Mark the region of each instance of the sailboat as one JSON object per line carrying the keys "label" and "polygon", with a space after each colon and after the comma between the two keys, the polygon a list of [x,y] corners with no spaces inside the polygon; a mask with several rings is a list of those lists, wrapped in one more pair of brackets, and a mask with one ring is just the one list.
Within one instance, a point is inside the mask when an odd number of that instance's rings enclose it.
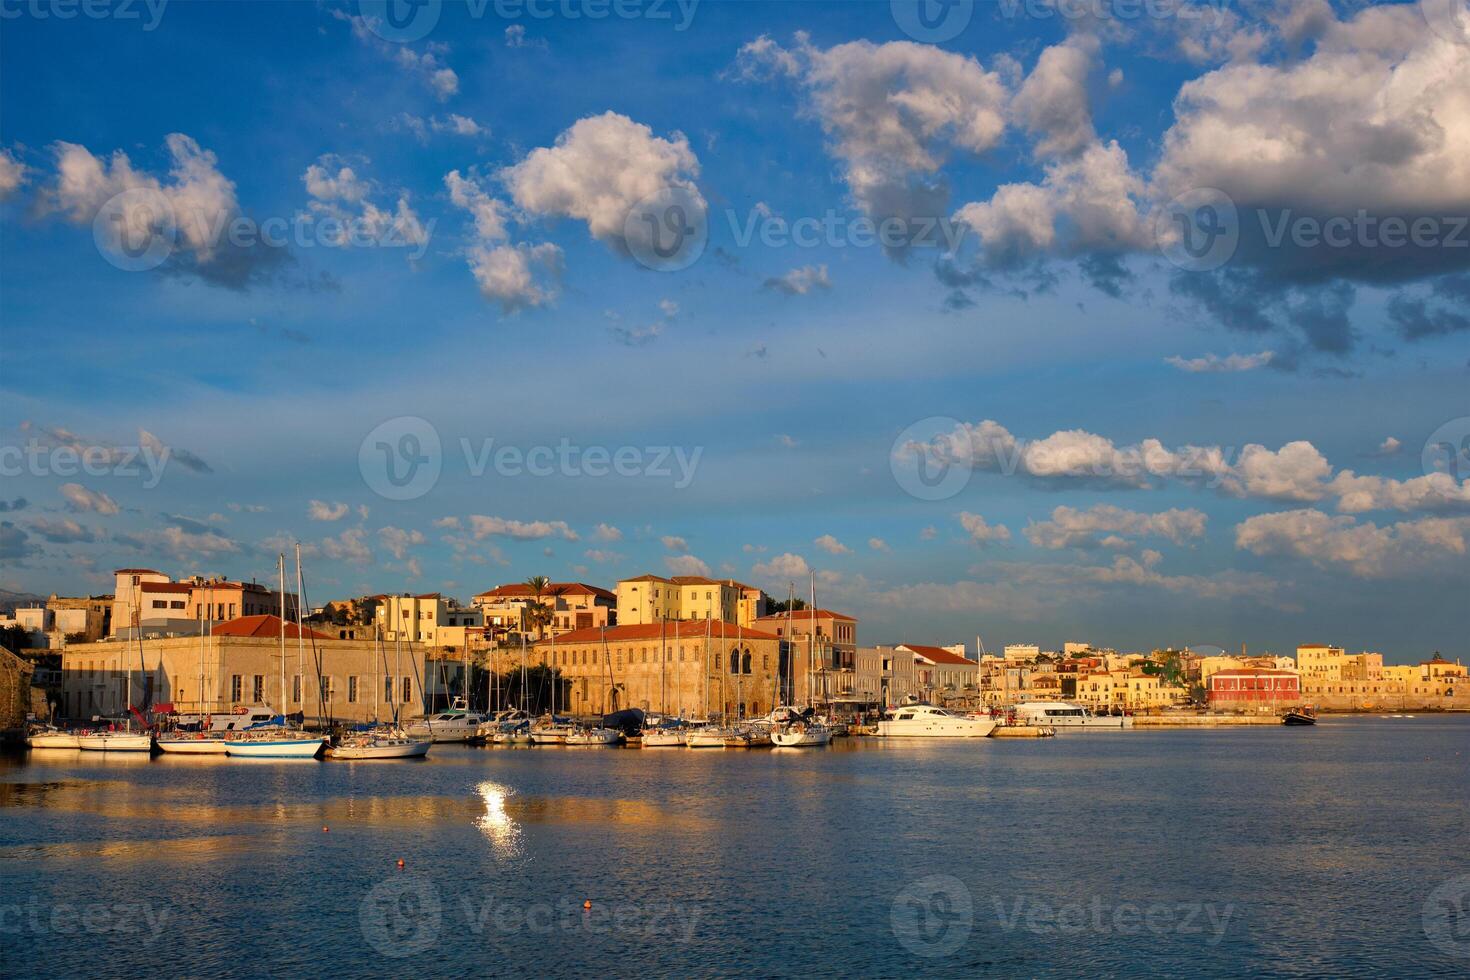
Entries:
{"label": "sailboat", "polygon": [[[153,752],[154,744],[151,732],[136,733],[132,731],[132,719],[130,714],[124,731],[109,730],[85,733],[78,737],[76,747],[85,751],[122,752]],[[132,712],[132,673],[130,665],[126,670],[126,699],[128,711]],[[135,630],[135,637],[137,641],[140,667],[143,663],[143,652],[141,630]],[[135,620],[141,619],[135,614]]]}
{"label": "sailboat", "polygon": [[199,696],[198,726],[196,731],[174,731],[158,735],[155,740],[159,750],[168,754],[211,755],[225,755],[226,733],[212,730],[205,709],[206,669],[205,665],[206,649],[206,621],[210,624],[208,628],[212,635],[212,618],[208,611],[212,606],[212,595],[206,591],[206,606],[200,609],[199,630],[200,643],[198,688]]}
{"label": "sailboat", "polygon": [[[425,758],[432,744],[432,740],[412,737],[402,730],[399,724],[400,716],[397,704],[393,704],[392,726],[379,726],[364,732],[355,733],[344,738],[335,746],[328,748],[327,753],[330,758],[350,761]],[[382,647],[380,629],[374,629],[380,662],[386,673],[386,654]],[[374,698],[376,704],[376,684]]]}
{"label": "sailboat", "polygon": [[277,727],[226,742],[226,756],[234,758],[279,759],[315,759],[321,754],[327,742],[323,736],[308,736],[305,731],[289,729],[283,710],[286,703],[286,616],[284,554],[279,554],[278,561],[280,592],[280,703],[282,707],[281,724]]}
{"label": "sailboat", "polygon": [[679,709],[677,722],[674,726],[667,725],[666,704],[666,686],[664,682],[664,673],[667,660],[666,632],[667,620],[661,616],[660,621],[660,656],[661,660],[660,675],[660,724],[653,728],[645,728],[642,734],[641,743],[644,748],[659,747],[684,747],[686,737],[683,724],[683,712],[681,670],[677,663],[675,685],[679,693]]}
{"label": "sailboat", "polygon": [[[811,583],[811,597],[812,601],[808,626],[808,666],[807,673],[808,683],[806,712],[801,714],[788,711],[784,721],[777,723],[769,733],[773,746],[790,748],[827,746],[830,742],[832,735],[830,728],[809,717],[811,710],[810,676],[815,657],[813,652],[817,621],[814,576]],[[793,602],[789,600],[787,610],[787,637],[791,636],[791,618]]]}

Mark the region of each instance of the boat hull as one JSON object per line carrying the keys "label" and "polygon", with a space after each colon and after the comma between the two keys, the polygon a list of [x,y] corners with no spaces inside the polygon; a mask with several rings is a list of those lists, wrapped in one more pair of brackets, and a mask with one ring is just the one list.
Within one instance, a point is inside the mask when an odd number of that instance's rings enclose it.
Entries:
{"label": "boat hull", "polygon": [[641,741],[642,746],[646,748],[653,747],[683,747],[685,743],[685,737],[682,733],[674,732],[644,732]]}
{"label": "boat hull", "polygon": [[339,746],[328,751],[331,758],[345,760],[379,760],[421,758],[426,756],[432,744],[428,741],[418,740],[399,741],[395,741],[375,744]]}
{"label": "boat hull", "polygon": [[994,722],[989,720],[952,718],[932,721],[928,720],[911,722],[893,721],[880,721],[877,726],[877,734],[882,737],[895,738],[984,738],[989,736],[996,726]]}
{"label": "boat hull", "polygon": [[693,732],[688,735],[685,742],[686,746],[692,749],[707,748],[722,748],[726,746],[729,735],[723,732]]}
{"label": "boat hull", "polygon": [[777,730],[772,732],[770,737],[773,745],[777,747],[817,747],[829,745],[832,738],[831,733],[825,730],[819,731],[811,731]]}
{"label": "boat hull", "polygon": [[323,750],[326,740],[319,738],[313,739],[245,740],[227,743],[226,753],[228,757],[275,759],[315,759]]}
{"label": "boat hull", "polygon": [[150,752],[154,749],[152,735],[127,733],[99,733],[80,737],[78,747],[84,751],[121,752]]}
{"label": "boat hull", "polygon": [[161,738],[157,740],[158,749],[167,754],[208,755],[225,755],[227,742],[223,739],[203,739],[183,738],[177,739]]}
{"label": "boat hull", "polygon": [[80,748],[80,736],[76,734],[67,732],[47,732],[29,736],[26,739],[28,747],[32,749],[43,749],[75,750]]}

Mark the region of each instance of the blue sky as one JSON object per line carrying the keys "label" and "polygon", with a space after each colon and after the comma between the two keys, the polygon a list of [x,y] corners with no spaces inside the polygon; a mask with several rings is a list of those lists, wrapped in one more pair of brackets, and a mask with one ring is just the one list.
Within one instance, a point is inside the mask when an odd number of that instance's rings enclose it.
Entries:
{"label": "blue sky", "polygon": [[[315,601],[386,589],[470,594],[536,573],[606,584],[641,572],[730,574],[781,595],[815,571],[821,601],[861,617],[861,641],[1093,642],[1127,649],[1186,643],[1277,649],[1326,640],[1399,659],[1466,652],[1457,613],[1470,579],[1470,459],[1440,446],[1470,439],[1470,253],[1459,230],[1470,209],[1465,25],[1414,5],[1190,4],[1138,18],[1126,4],[953,4],[953,37],[910,37],[889,3],[719,3],[640,5],[640,17],[533,17],[512,7],[425,4],[427,32],[400,43],[377,3],[185,4],[62,19],[52,3],[0,7],[0,394],[0,589],[105,592],[114,566],[266,578],[283,543],[303,542]],[[708,216],[683,269],[650,268],[637,216],[677,198]],[[1169,234],[1174,211],[1203,228],[1199,188],[1229,201],[1234,246],[1193,269]],[[423,419],[440,443],[433,483],[385,497],[380,442],[421,435]],[[160,265],[127,272],[107,237],[111,217],[167,244]],[[536,476],[512,462],[478,467],[488,450],[568,446],[595,453]],[[938,500],[908,492],[915,460],[965,476]],[[916,237],[888,250],[860,240],[862,223],[889,220]],[[1372,234],[1392,219],[1424,222],[1425,241],[1395,246]],[[807,246],[783,238],[801,218],[837,229]],[[1309,233],[1362,215],[1347,241],[1323,247]],[[123,464],[168,450],[160,480]],[[623,450],[624,475],[602,473],[595,454]],[[67,472],[68,452],[91,448],[92,472]],[[290,231],[281,248],[247,238],[272,226]],[[364,232],[342,242],[329,221]]]}

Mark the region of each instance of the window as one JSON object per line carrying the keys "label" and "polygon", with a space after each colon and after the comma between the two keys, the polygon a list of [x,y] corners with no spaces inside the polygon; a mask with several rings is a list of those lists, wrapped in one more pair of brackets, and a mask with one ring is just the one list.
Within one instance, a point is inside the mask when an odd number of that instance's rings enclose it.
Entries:
{"label": "window", "polygon": [[260,704],[264,699],[264,679],[263,675],[253,675],[253,701]]}
{"label": "window", "polygon": [[299,674],[292,677],[292,701],[296,703],[301,703],[302,699],[302,678]]}
{"label": "window", "polygon": [[387,675],[384,679],[384,701],[390,704],[394,703],[393,691],[394,685],[393,678]]}
{"label": "window", "polygon": [[163,600],[152,600],[151,608],[156,609],[162,609],[167,608],[167,603]]}
{"label": "window", "polygon": [[176,600],[170,602],[170,608],[175,609],[184,609],[187,604],[183,601]]}
{"label": "window", "polygon": [[329,675],[323,675],[321,678],[321,695],[323,702],[330,702],[334,694],[334,687],[333,678]]}
{"label": "window", "polygon": [[231,701],[237,703],[242,700],[242,675],[232,675],[231,680],[231,693],[230,697]]}
{"label": "window", "polygon": [[401,680],[401,697],[402,701],[407,702],[411,697],[412,686],[410,678],[405,676]]}

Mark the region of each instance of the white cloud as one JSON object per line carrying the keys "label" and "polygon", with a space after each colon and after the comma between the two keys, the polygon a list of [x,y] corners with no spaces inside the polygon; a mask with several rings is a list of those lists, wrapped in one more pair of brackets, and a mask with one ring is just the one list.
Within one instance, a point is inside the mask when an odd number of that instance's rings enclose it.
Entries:
{"label": "white cloud", "polygon": [[158,533],[158,539],[161,545],[180,561],[194,561],[202,557],[239,552],[239,545],[234,541],[214,530],[194,531],[175,526],[167,526]]}
{"label": "white cloud", "polygon": [[982,547],[991,543],[1009,541],[1012,533],[1003,525],[991,525],[980,515],[967,512],[960,512],[958,516],[960,523],[973,542]]}
{"label": "white cloud", "polygon": [[309,503],[307,515],[310,520],[331,522],[344,518],[349,512],[349,504],[342,502],[330,503],[313,499]]}
{"label": "white cloud", "polygon": [[538,521],[526,522],[482,515],[471,515],[468,519],[473,536],[478,540],[493,536],[501,536],[519,540],[532,540],[556,537],[573,541],[578,540],[578,535],[563,521]]}
{"label": "white cloud", "polygon": [[93,512],[104,515],[117,515],[120,511],[118,504],[109,496],[103,492],[91,490],[77,483],[66,483],[59,486],[59,492],[66,502],[69,509],[79,512]]}
{"label": "white cloud", "polygon": [[1187,359],[1176,355],[1165,358],[1166,363],[1188,373],[1225,373],[1251,371],[1268,366],[1276,356],[1274,351],[1268,350],[1253,354],[1230,354],[1222,357],[1213,353],[1208,353],[1201,357]]}
{"label": "white cloud", "polygon": [[747,79],[772,74],[797,78],[807,91],[811,108],[828,137],[830,152],[840,162],[852,199],[863,212],[876,217],[940,216],[946,212],[947,191],[937,177],[952,151],[978,155],[997,147],[1003,137],[1008,94],[999,74],[987,70],[973,57],[947,52],[937,46],[900,41],[877,45],[867,41],[854,41],[823,50],[812,45],[806,35],[797,34],[794,46],[787,50],[765,35],[741,47],[736,59],[736,72]]}
{"label": "white cloud", "polygon": [[5,200],[27,182],[27,173],[29,168],[18,160],[8,151],[0,149],[0,201]]}
{"label": "white cloud", "polygon": [[469,265],[483,295],[488,299],[498,302],[505,313],[509,314],[525,309],[548,305],[556,299],[564,264],[562,249],[553,243],[543,243],[536,245],[506,245],[494,247],[474,246],[467,251]]}
{"label": "white cloud", "polygon": [[303,176],[303,181],[309,195],[324,202],[337,201],[356,203],[364,199],[371,190],[370,184],[356,174],[355,170],[334,156],[329,154],[320,157],[317,162],[309,165]]}
{"label": "white cloud", "polygon": [[875,551],[879,551],[886,552],[891,550],[888,544],[882,538],[873,537],[868,539],[867,543],[869,548]]}
{"label": "white cloud", "polygon": [[444,177],[444,182],[450,193],[452,204],[467,211],[473,216],[477,236],[484,243],[502,242],[508,239],[506,207],[502,202],[490,196],[476,181],[463,177],[459,170],[452,170]]}
{"label": "white cloud", "polygon": [[799,440],[788,434],[778,434],[775,438],[777,443],[784,448],[789,449],[796,449],[800,444]]}
{"label": "white cloud", "polygon": [[395,210],[386,209],[368,198],[374,186],[339,158],[329,154],[322,156],[304,172],[302,179],[309,196],[308,210],[319,219],[332,219],[340,223],[330,243],[339,246],[366,240],[393,246],[422,245],[427,243],[428,233],[405,192],[399,194]]}
{"label": "white cloud", "polygon": [[679,552],[684,552],[688,550],[688,545],[686,539],[680,536],[666,535],[661,537],[661,543],[667,550]]}
{"label": "white cloud", "polygon": [[1043,50],[1033,70],[1018,90],[1011,108],[1021,125],[1038,137],[1032,151],[1036,158],[1045,158],[1071,155],[1081,150],[1095,139],[1087,88],[1088,78],[1096,66],[1100,43],[1093,35],[1078,33],[1062,43]]}
{"label": "white cloud", "polygon": [[842,543],[831,534],[825,534],[813,540],[814,545],[822,550],[834,555],[851,554],[851,549]]}
{"label": "white cloud", "polygon": [[1381,578],[1433,573],[1439,561],[1447,559],[1462,561],[1470,548],[1470,518],[1426,518],[1382,526],[1350,516],[1331,516],[1318,510],[1304,509],[1253,516],[1236,526],[1236,547],[1260,555],[1284,555],[1305,559],[1322,568],[1345,567],[1352,575],[1362,578]]}
{"label": "white cloud", "polygon": [[322,553],[330,559],[344,561],[359,565],[366,565],[372,562],[373,556],[366,537],[367,533],[363,528],[351,528],[344,530],[338,537],[324,539],[320,545]]}
{"label": "white cloud", "polygon": [[30,529],[51,543],[90,543],[98,540],[98,534],[95,530],[69,518],[63,518],[53,521],[43,517],[38,517],[31,522]]}
{"label": "white cloud", "polygon": [[599,563],[614,563],[622,561],[624,557],[623,555],[614,551],[601,549],[590,549],[584,552],[585,557],[594,562]]}
{"label": "white cloud", "polygon": [[1031,523],[1023,530],[1027,538],[1034,546],[1050,549],[1113,547],[1128,547],[1127,537],[1159,536],[1178,544],[1204,536],[1207,517],[1202,511],[1191,509],[1172,509],[1156,513],[1143,513],[1103,504],[1084,510],[1063,506],[1055,508],[1049,521]]}
{"label": "white cloud", "polygon": [[594,530],[592,536],[595,540],[607,542],[614,542],[623,539],[623,532],[617,527],[604,523],[599,523]]}
{"label": "white cloud", "polygon": [[766,562],[757,563],[752,566],[753,574],[763,579],[793,579],[809,577],[811,569],[803,557],[789,552],[775,556]]}
{"label": "white cloud", "polygon": [[[593,237],[623,253],[653,233],[640,222],[626,221],[637,203],[662,195],[677,194],[701,209],[705,202],[695,183],[701,167],[684,134],[675,132],[667,139],[655,136],[651,128],[612,111],[580,119],[557,137],[554,146],[534,149],[524,159],[500,172],[515,204],[532,215],[573,218],[585,222]],[[632,243],[625,239],[625,233],[639,237]]]}
{"label": "white cloud", "polygon": [[827,290],[832,287],[826,264],[795,267],[782,276],[765,279],[764,288],[790,295],[806,295],[815,290]]}
{"label": "white cloud", "polygon": [[458,92],[459,82],[457,74],[442,59],[448,48],[441,44],[429,44],[424,52],[416,52],[405,44],[391,44],[374,32],[368,18],[334,9],[332,16],[349,24],[356,39],[428,86],[442,102]]}
{"label": "white cloud", "polygon": [[1390,436],[1385,438],[1378,448],[1377,454],[1381,456],[1389,456],[1398,454],[1402,447],[1401,441],[1395,437]]}
{"label": "white cloud", "polygon": [[683,554],[679,555],[664,556],[664,564],[671,574],[678,575],[701,576],[709,577],[711,573],[710,566],[702,560],[692,555]]}
{"label": "white cloud", "polygon": [[378,530],[378,537],[383,546],[398,560],[403,561],[408,557],[408,548],[425,543],[426,539],[422,532],[415,530],[406,530],[392,526],[386,526]]}

